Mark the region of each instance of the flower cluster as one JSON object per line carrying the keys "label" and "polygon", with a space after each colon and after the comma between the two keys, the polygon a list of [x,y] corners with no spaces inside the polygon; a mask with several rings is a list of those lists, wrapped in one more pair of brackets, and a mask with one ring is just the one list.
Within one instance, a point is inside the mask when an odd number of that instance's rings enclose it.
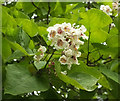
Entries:
{"label": "flower cluster", "polygon": [[80,40],[81,38],[84,39],[88,39],[88,37],[83,33],[86,32],[86,29],[83,24],[80,28],[75,28],[75,26],[73,26],[69,23],[63,22],[65,23],[59,24],[57,24],[53,26],[48,28],[47,31],[49,32],[48,37],[48,39],[52,42],[51,45],[52,47],[53,45],[56,50],[63,49],[62,55],[59,59],[60,63],[64,65],[67,64],[70,68],[72,64],[77,64],[79,65],[77,57],[80,57],[81,56],[81,52],[78,51],[79,47],[79,46],[84,44],[84,42]]}
{"label": "flower cluster", "polygon": [[39,55],[35,55],[34,58],[34,60],[39,61],[44,57],[44,53],[46,52],[46,48],[44,46],[40,45],[40,48],[37,50]]}
{"label": "flower cluster", "polygon": [[101,10],[107,14],[108,15],[112,15],[112,12],[111,14],[112,10],[108,5],[104,6],[106,5],[101,5],[100,7],[100,11]]}

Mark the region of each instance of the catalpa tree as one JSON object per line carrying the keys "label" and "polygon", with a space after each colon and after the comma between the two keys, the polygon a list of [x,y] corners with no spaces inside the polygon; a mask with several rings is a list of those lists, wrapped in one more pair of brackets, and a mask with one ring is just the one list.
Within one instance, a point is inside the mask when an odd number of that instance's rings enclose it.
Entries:
{"label": "catalpa tree", "polygon": [[118,94],[118,89],[120,84],[119,80],[120,74],[119,76],[120,57],[119,53],[118,36],[119,36],[118,31],[120,31],[119,26],[120,23],[118,19],[120,18],[118,11],[119,7],[118,6],[119,2],[57,2],[33,2],[35,1],[27,2],[13,1],[7,0],[9,1],[2,2],[2,65],[2,95],[3,99],[41,99],[45,100],[54,99],[59,99],[64,101],[68,101],[71,99],[79,100],[86,99],[96,99],[100,100],[109,99],[119,99]]}

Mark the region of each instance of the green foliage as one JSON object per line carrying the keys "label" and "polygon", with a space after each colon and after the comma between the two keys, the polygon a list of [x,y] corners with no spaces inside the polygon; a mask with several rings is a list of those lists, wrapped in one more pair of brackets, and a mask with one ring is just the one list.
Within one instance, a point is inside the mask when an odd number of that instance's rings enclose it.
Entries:
{"label": "green foliage", "polygon": [[[77,70],[80,72],[75,71],[77,72],[74,71],[73,73],[69,73],[68,76],[67,76],[63,74],[61,74],[60,70],[61,72],[60,67],[61,69],[60,64],[61,63],[56,62],[55,65],[56,63],[55,67],[56,67],[57,74],[58,72],[58,77],[65,82],[74,86],[78,88],[83,89],[89,91],[91,91],[95,89],[96,88],[95,85],[98,80],[98,79],[88,74],[84,73],[82,73],[82,71]],[[77,68],[79,68],[78,66]]]}
{"label": "green foliage", "polygon": [[29,72],[27,68],[28,66],[28,64],[24,64],[21,63],[17,64],[9,64],[6,68],[5,66],[6,70],[6,74],[5,89],[5,93],[8,94],[16,95],[21,94],[28,93],[34,91],[46,91],[49,87],[47,76],[47,75],[42,76],[41,74],[41,76],[33,75]]}
{"label": "green foliage", "polygon": [[86,29],[93,31],[97,29],[98,28],[102,28],[110,24],[111,22],[112,24],[112,19],[106,14],[102,11],[97,9],[93,9],[95,8],[92,9],[87,12],[81,12],[80,15],[83,19],[79,22],[83,24],[88,28]]}
{"label": "green foliage", "polygon": [[7,9],[8,8],[2,7],[2,31],[4,34],[11,35],[11,36],[15,34],[17,33],[15,33],[17,28],[17,24],[15,20],[12,16],[8,14]]}
{"label": "green foliage", "polygon": [[[23,2],[23,0],[19,0],[19,2],[7,4],[2,6],[2,18],[0,21],[2,20],[2,63],[3,88],[3,99],[21,99],[26,100],[33,99],[31,100],[41,99],[45,100],[45,101],[49,99],[53,100],[59,99],[67,101],[68,100],[73,99],[77,100],[90,99],[104,100],[119,99],[118,89],[120,85],[119,78],[120,69],[118,68],[120,65],[120,58],[119,51],[120,47],[118,43],[119,33],[119,21],[120,15],[116,16],[118,10],[113,10],[112,14],[114,15],[110,16],[100,10],[100,5],[109,5],[112,9],[112,1],[108,2],[94,2],[90,3],[76,2],[32,2],[29,0],[29,2]],[[67,65],[61,65],[59,61],[59,57],[63,54],[61,50],[55,50],[51,45],[51,41],[48,40],[48,35],[47,28],[56,24],[61,24],[65,22],[78,25],[84,25],[88,30],[84,33],[90,38],[84,41],[84,45],[81,45],[79,50],[81,53],[81,57],[78,58],[80,65],[73,64],[70,70],[68,69]],[[37,50],[40,48],[40,45],[45,46],[47,49],[42,60],[38,61],[34,59],[34,55],[39,55],[43,53]],[[111,23],[115,23],[115,27],[110,27]],[[37,96],[33,91],[40,91]],[[89,8],[88,10],[85,8]],[[28,94],[33,93],[30,95]],[[98,86],[101,85],[101,87]]]}
{"label": "green foliage", "polygon": [[118,73],[113,72],[108,69],[107,69],[104,67],[100,67],[101,72],[109,78],[116,82],[120,84],[119,80],[120,82],[120,75],[116,74]]}
{"label": "green foliage", "polygon": [[44,67],[46,63],[46,61],[34,61],[34,64],[38,70],[44,68]]}
{"label": "green foliage", "polygon": [[2,56],[4,60],[8,58],[12,53],[11,49],[8,42],[7,43],[6,39],[2,39]]}
{"label": "green foliage", "polygon": [[[23,27],[23,31],[24,29],[26,33],[27,32],[30,37],[32,37],[36,35],[37,33],[38,35],[38,27],[34,22],[33,20],[24,19],[20,18],[17,18],[16,20],[17,24],[21,27]],[[28,27],[28,25],[29,25],[29,26]]]}

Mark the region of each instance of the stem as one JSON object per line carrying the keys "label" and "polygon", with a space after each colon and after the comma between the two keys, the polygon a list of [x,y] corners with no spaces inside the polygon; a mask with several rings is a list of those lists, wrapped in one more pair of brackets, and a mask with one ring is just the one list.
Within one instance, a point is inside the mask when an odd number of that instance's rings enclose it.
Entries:
{"label": "stem", "polygon": [[53,52],[47,62],[45,66],[44,65],[44,70],[46,68],[50,60],[54,54],[54,52],[57,50],[53,50]]}
{"label": "stem", "polygon": [[88,43],[88,50],[87,61],[87,66],[89,63],[89,53],[90,55],[89,49],[90,37],[91,32],[89,30],[89,34]]}
{"label": "stem", "polygon": [[43,60],[43,61],[47,58],[48,54],[47,54]]}
{"label": "stem", "polygon": [[110,33],[110,29],[111,25],[110,23],[109,26],[108,33]]}
{"label": "stem", "polygon": [[91,6],[89,1],[88,3],[88,7],[86,8],[90,9],[90,5]]}
{"label": "stem", "polygon": [[48,2],[48,8],[47,19],[47,24],[49,24],[49,20],[50,8],[51,10],[50,6],[50,2]]}
{"label": "stem", "polygon": [[[89,65],[89,54],[91,53],[89,52],[90,34],[91,34],[90,29],[89,29],[89,38],[88,38],[88,55],[87,55],[87,65]],[[88,9],[90,9],[90,2],[88,2]],[[90,28],[90,27],[89,28]]]}

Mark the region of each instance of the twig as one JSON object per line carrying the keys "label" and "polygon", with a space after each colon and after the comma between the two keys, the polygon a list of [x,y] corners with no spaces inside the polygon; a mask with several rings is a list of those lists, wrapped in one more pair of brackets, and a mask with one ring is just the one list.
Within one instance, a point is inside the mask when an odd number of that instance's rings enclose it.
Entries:
{"label": "twig", "polygon": [[43,60],[43,61],[47,58],[48,54],[47,54]]}
{"label": "twig", "polygon": [[31,0],[32,5],[36,8],[40,10],[42,10],[34,4],[33,0]]}
{"label": "twig", "polygon": [[53,52],[47,62],[45,66],[44,65],[44,70],[46,68],[50,60],[54,54],[54,52],[57,50],[53,50]]}
{"label": "twig", "polygon": [[94,63],[99,61],[99,60],[103,59],[103,54],[102,57],[101,55],[99,59],[98,57],[98,59],[94,61]]}
{"label": "twig", "polygon": [[104,64],[111,62],[113,59],[111,59],[103,63]]}

